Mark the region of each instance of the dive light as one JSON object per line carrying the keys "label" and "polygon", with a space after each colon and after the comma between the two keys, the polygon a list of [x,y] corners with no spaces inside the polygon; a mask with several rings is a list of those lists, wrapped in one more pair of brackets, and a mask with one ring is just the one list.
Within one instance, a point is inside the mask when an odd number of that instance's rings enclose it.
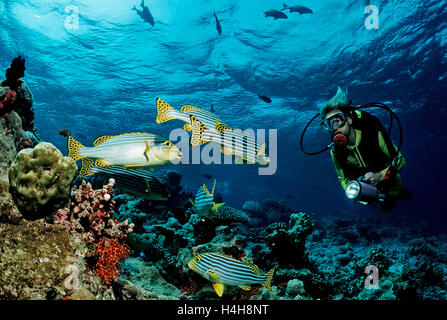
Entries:
{"label": "dive light", "polygon": [[379,191],[379,190],[376,186],[367,183],[358,179],[359,180],[354,180],[348,183],[345,192],[347,197],[352,200],[363,203],[367,203],[379,201],[383,200],[383,195]]}

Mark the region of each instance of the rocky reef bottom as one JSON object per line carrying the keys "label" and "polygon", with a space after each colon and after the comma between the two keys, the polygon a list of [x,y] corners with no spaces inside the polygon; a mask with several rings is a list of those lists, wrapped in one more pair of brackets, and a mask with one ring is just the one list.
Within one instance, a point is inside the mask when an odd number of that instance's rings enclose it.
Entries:
{"label": "rocky reef bottom", "polygon": [[[430,235],[430,230],[423,226],[416,228],[408,226],[402,216],[383,216],[378,211],[378,215],[360,216],[339,212],[321,217],[311,217],[304,213],[293,213],[289,215],[289,221],[273,223],[263,227],[241,222],[215,228],[215,234],[204,237],[204,229],[198,231],[192,220],[182,225],[173,217],[162,223],[143,225],[150,234],[142,233],[141,238],[149,240],[141,248],[140,255],[135,254],[124,262],[120,279],[129,281],[160,296],[179,299],[280,300],[447,300],[447,235]],[[235,287],[228,287],[222,298],[217,297],[210,282],[189,270],[185,264],[197,253],[210,251],[224,253],[242,261],[257,264],[264,274],[273,267],[275,271],[270,291],[259,285],[248,291]],[[187,237],[184,230],[189,228],[189,224],[194,225]],[[199,232],[204,239],[199,241],[193,236]],[[183,249],[176,247],[184,241]]]}

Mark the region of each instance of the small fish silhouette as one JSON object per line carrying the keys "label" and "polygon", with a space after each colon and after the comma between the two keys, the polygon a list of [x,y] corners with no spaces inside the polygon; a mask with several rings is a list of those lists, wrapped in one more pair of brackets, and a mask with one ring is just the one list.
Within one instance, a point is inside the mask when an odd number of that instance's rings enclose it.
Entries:
{"label": "small fish silhouette", "polygon": [[70,131],[67,129],[63,129],[59,131],[59,134],[65,137],[71,136],[70,135]]}
{"label": "small fish silhouette", "polygon": [[222,33],[222,28],[219,20],[214,10],[214,15],[216,23],[216,28],[220,36]]}
{"label": "small fish silhouette", "polygon": [[298,5],[292,6],[287,6],[284,2],[283,4],[283,8],[280,10],[285,10],[289,9],[289,13],[296,12],[297,12],[300,14],[313,14],[313,11],[310,9],[306,7]]}
{"label": "small fish silhouette", "polygon": [[278,10],[277,10],[272,9],[265,12],[264,13],[265,17],[272,17],[275,19],[273,20],[280,19],[288,19],[287,15],[282,12]]}
{"label": "small fish silhouette", "polygon": [[267,103],[271,103],[272,102],[271,98],[270,98],[267,96],[261,96],[258,92],[258,97],[262,100]]}
{"label": "small fish silhouette", "polygon": [[140,17],[146,22],[147,22],[153,26],[155,25],[154,19],[148,7],[144,5],[144,0],[142,0],[141,4],[140,5],[143,10],[138,10],[135,6],[131,9],[134,10],[135,10]]}

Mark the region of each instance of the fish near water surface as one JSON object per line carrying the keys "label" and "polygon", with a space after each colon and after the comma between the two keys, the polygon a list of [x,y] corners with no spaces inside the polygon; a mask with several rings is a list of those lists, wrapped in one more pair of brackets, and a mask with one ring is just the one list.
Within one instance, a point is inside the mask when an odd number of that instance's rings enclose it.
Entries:
{"label": "fish near water surface", "polygon": [[267,103],[271,103],[272,101],[272,99],[270,97],[261,95],[258,93],[258,97],[262,100]]}
{"label": "fish near water surface", "polygon": [[222,33],[222,28],[219,20],[217,16],[215,11],[214,10],[214,14],[216,25],[216,29],[218,32],[220,36]]}
{"label": "fish near water surface", "polygon": [[272,17],[275,19],[273,20],[280,19],[288,19],[287,15],[280,11],[278,10],[272,9],[265,12],[264,13],[265,17]]}
{"label": "fish near water surface", "polygon": [[142,9],[143,10],[138,10],[135,6],[131,9],[134,10],[135,10],[140,17],[146,22],[147,22],[153,26],[155,25],[154,19],[148,7],[144,5],[144,0],[142,0],[141,4],[140,5]]}
{"label": "fish near water surface", "polygon": [[283,4],[283,8],[280,10],[285,10],[289,9],[290,14],[291,13],[296,12],[300,14],[313,14],[313,11],[310,9],[306,7],[299,5],[291,6],[287,6],[284,2]]}

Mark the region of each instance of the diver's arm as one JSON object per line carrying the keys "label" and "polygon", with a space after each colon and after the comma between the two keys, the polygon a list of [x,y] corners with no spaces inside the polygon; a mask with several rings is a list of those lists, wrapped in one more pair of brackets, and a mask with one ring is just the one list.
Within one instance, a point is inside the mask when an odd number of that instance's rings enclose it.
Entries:
{"label": "diver's arm", "polygon": [[[386,180],[387,173],[391,166],[391,164],[380,171],[375,173],[371,172],[366,173],[363,178],[363,181],[376,185],[380,182]],[[380,130],[378,133],[378,138],[379,146],[384,154],[389,158],[391,158],[390,153],[382,133]],[[404,158],[399,151],[396,171],[399,172],[404,168],[406,163]],[[398,148],[393,144],[396,152]]]}
{"label": "diver's arm", "polygon": [[[385,142],[382,132],[379,131],[378,135],[379,145],[382,151],[390,158],[390,153],[386,143]],[[405,167],[406,163],[407,162],[399,150],[399,152],[397,160],[397,166],[396,171],[399,172]],[[391,165],[382,170],[381,172],[383,176],[384,175],[385,176],[387,171],[389,170]],[[395,151],[397,151],[397,147],[393,144]]]}
{"label": "diver's arm", "polygon": [[330,154],[335,167],[336,172],[340,183],[344,190],[345,188],[346,190],[347,184],[348,184],[350,180],[345,177],[345,174],[342,167],[340,163],[336,158],[332,150],[330,153]]}

